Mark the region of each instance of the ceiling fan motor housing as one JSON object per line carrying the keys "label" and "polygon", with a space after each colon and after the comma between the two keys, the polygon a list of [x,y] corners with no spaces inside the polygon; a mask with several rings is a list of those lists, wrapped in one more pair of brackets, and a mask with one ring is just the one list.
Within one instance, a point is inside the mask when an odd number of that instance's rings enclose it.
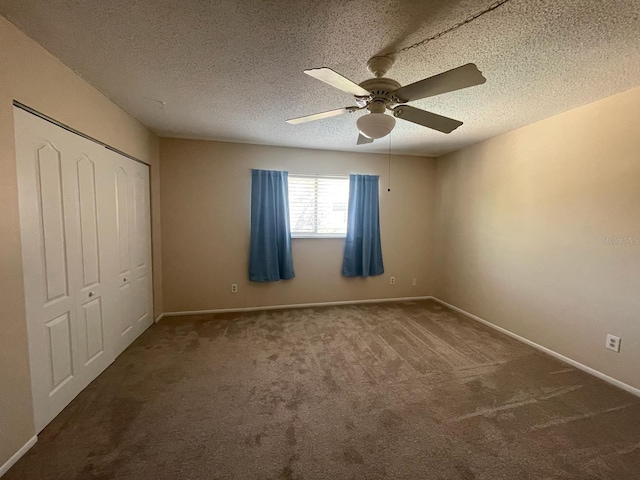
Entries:
{"label": "ceiling fan motor housing", "polygon": [[[360,85],[361,87],[370,92],[370,97],[362,99],[361,106],[367,105],[367,103],[371,104],[373,102],[383,102],[388,109],[393,104],[398,103],[391,93],[402,86],[398,82],[392,79],[382,77],[384,78],[374,78],[363,81]],[[356,103],[362,98],[356,97]]]}

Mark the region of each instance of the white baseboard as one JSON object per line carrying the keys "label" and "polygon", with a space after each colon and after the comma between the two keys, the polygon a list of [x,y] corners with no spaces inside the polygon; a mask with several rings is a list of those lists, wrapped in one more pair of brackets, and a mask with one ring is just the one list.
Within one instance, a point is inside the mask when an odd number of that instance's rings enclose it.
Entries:
{"label": "white baseboard", "polygon": [[634,387],[581,363],[514,333],[502,327],[496,325],[486,320],[439,299],[435,297],[430,298],[445,306],[468,317],[492,328],[515,339],[550,355],[568,364],[599,378],[611,384],[640,397],[640,389]]}
{"label": "white baseboard", "polygon": [[241,307],[233,308],[191,311],[167,312],[160,315],[156,320],[156,322],[165,317],[175,316],[220,313],[240,312],[264,310],[288,309],[316,307],[357,304],[411,301],[433,299],[433,296],[419,296],[415,297],[388,298],[380,299],[370,299],[313,303],[276,305],[264,306]]}
{"label": "white baseboard", "polygon": [[0,467],[0,478],[22,457],[29,449],[33,447],[37,441],[37,436],[34,436],[29,439],[11,458]]}

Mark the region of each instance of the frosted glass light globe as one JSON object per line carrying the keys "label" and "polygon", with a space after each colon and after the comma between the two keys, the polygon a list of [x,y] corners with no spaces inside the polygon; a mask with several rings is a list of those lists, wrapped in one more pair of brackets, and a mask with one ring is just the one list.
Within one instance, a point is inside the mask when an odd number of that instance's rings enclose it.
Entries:
{"label": "frosted glass light globe", "polygon": [[357,121],[357,127],[361,134],[369,138],[376,139],[382,138],[390,133],[394,127],[396,122],[393,116],[380,113],[371,113],[361,116]]}

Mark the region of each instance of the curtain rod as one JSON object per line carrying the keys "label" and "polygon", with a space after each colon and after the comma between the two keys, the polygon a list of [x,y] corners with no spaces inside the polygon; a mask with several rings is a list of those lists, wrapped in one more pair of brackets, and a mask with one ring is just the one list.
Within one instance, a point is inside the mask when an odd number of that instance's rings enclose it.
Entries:
{"label": "curtain rod", "polygon": [[[298,176],[307,176],[314,177],[312,176],[334,177],[347,177],[351,174],[347,173],[343,174],[337,174],[315,173],[299,173],[287,171],[287,173]],[[248,169],[249,171],[256,170],[264,170],[266,169],[256,168],[250,168]]]}

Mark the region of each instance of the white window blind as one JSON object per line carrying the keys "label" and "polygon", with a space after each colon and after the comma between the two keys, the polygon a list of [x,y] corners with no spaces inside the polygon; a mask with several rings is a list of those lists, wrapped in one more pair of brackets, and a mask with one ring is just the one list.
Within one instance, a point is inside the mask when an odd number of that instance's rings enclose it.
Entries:
{"label": "white window blind", "polygon": [[348,202],[349,196],[349,176],[343,176],[305,175],[289,174],[288,179],[290,219],[292,237],[341,237],[346,235]]}

